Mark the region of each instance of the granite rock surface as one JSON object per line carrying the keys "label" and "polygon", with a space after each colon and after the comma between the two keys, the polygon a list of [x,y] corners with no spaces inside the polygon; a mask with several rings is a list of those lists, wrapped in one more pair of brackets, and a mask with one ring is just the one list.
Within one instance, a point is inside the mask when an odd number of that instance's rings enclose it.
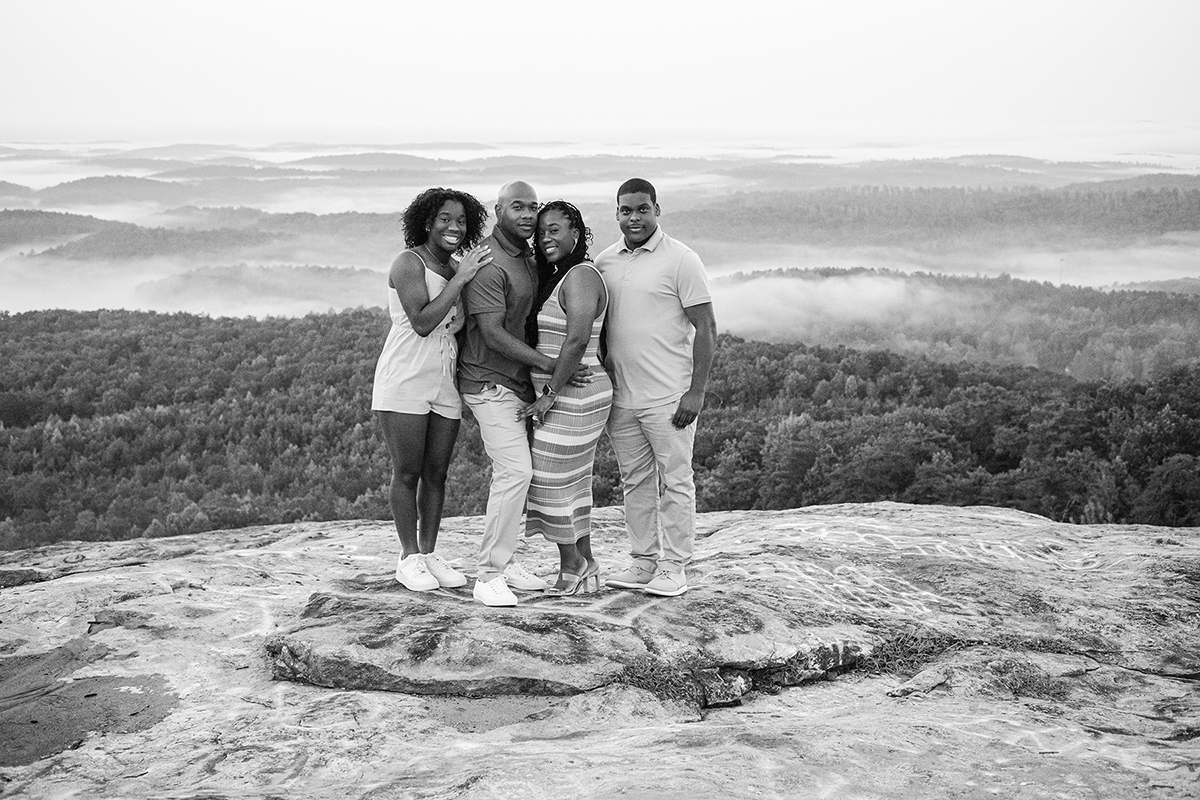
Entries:
{"label": "granite rock surface", "polygon": [[[118,543],[72,543],[0,555],[0,794],[35,797],[578,797],[1200,797],[1200,534],[1190,529],[1063,525],[1017,511],[881,503],[702,515],[690,593],[671,599],[615,590],[565,599],[523,594],[516,609],[484,609],[465,589],[413,594],[394,583],[395,537],[386,522],[309,523]],[[438,552],[470,573],[482,520],[459,517],[444,524]],[[594,547],[606,570],[624,565],[621,510],[597,511]],[[518,555],[533,572],[552,576],[557,560],[553,546],[531,539]]]}

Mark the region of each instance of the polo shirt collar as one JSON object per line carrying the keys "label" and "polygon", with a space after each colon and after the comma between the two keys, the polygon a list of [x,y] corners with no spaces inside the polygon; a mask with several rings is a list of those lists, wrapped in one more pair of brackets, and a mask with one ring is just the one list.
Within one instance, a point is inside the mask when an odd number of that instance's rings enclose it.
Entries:
{"label": "polo shirt collar", "polygon": [[661,225],[656,227],[655,231],[647,241],[632,250],[628,246],[623,236],[622,239],[622,252],[635,252],[639,250],[654,251],[664,238],[664,234]]}
{"label": "polo shirt collar", "polygon": [[492,236],[501,246],[504,251],[509,255],[513,257],[522,256],[529,256],[532,252],[526,241],[519,244],[512,241],[498,225],[493,227]]}

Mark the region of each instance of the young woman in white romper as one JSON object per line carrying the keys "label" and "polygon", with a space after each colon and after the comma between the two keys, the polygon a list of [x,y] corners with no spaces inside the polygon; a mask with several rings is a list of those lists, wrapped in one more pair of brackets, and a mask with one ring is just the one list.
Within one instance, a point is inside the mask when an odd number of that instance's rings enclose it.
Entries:
{"label": "young woman in white romper", "polygon": [[[455,335],[464,323],[460,293],[482,265],[491,261],[487,246],[475,246],[482,237],[487,211],[473,196],[454,190],[436,188],[420,193],[403,213],[402,222],[407,249],[394,260],[389,273],[389,308],[392,324],[376,367],[371,405],[380,423],[393,465],[389,499],[401,550],[395,574],[398,582],[414,592],[464,585],[467,579],[434,552],[444,504],[446,476],[461,421],[461,405],[455,382],[457,347]],[[457,264],[450,256],[465,251]]]}

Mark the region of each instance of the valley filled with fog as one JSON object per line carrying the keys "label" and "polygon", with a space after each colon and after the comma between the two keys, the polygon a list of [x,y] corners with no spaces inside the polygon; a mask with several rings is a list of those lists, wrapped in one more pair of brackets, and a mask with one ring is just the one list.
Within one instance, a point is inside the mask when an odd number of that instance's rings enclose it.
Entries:
{"label": "valley filled with fog", "polygon": [[905,274],[1000,276],[1056,285],[1195,291],[1200,272],[1200,180],[1195,169],[1155,162],[1145,155],[1134,161],[1056,162],[1009,156],[853,160],[767,149],[679,155],[643,148],[620,155],[574,151],[564,145],[506,147],[445,143],[432,145],[335,147],[299,144],[255,148],[196,144],[140,147],[129,145],[0,145],[0,311],[119,308],[242,316],[292,315],[386,304],[385,271],[402,244],[398,213],[417,192],[435,184],[468,190],[490,206],[501,183],[518,178],[532,182],[543,202],[560,196],[579,204],[595,236],[595,253],[619,237],[612,211],[615,186],[633,174],[650,178],[659,189],[663,228],[698,250],[714,279],[720,329],[755,339],[828,341],[825,334],[841,326],[919,324],[931,314],[969,319],[973,309],[947,293],[905,284]]}

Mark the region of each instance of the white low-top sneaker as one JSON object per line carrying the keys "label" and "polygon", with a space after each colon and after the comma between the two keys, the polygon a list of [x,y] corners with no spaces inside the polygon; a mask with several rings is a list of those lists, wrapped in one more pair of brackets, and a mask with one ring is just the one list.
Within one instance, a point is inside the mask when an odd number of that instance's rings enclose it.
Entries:
{"label": "white low-top sneaker", "polygon": [[503,571],[503,576],[506,580],[508,586],[523,591],[544,591],[549,585],[547,581],[531,573],[518,562],[514,561]]}
{"label": "white low-top sneaker", "polygon": [[645,593],[659,596],[670,597],[681,595],[689,589],[684,571],[673,572],[668,569],[660,568],[650,582],[646,584],[644,589]]}
{"label": "white low-top sneaker", "polygon": [[427,570],[437,581],[442,588],[455,588],[465,586],[467,582],[467,577],[452,567],[436,553],[428,553],[423,556],[424,563]]}
{"label": "white low-top sneaker", "polygon": [[605,586],[626,589],[644,589],[655,577],[655,568],[646,566],[645,562],[635,560],[625,569],[609,576],[605,582]]}
{"label": "white low-top sneaker", "polygon": [[395,574],[396,580],[406,588],[412,591],[429,591],[439,588],[439,581],[428,570],[421,554],[414,553],[406,557],[401,557],[398,561]]}
{"label": "white low-top sneaker", "polygon": [[476,580],[473,591],[473,598],[487,606],[499,607],[508,606],[516,606],[518,602],[517,598],[508,587],[502,574],[488,581]]}

